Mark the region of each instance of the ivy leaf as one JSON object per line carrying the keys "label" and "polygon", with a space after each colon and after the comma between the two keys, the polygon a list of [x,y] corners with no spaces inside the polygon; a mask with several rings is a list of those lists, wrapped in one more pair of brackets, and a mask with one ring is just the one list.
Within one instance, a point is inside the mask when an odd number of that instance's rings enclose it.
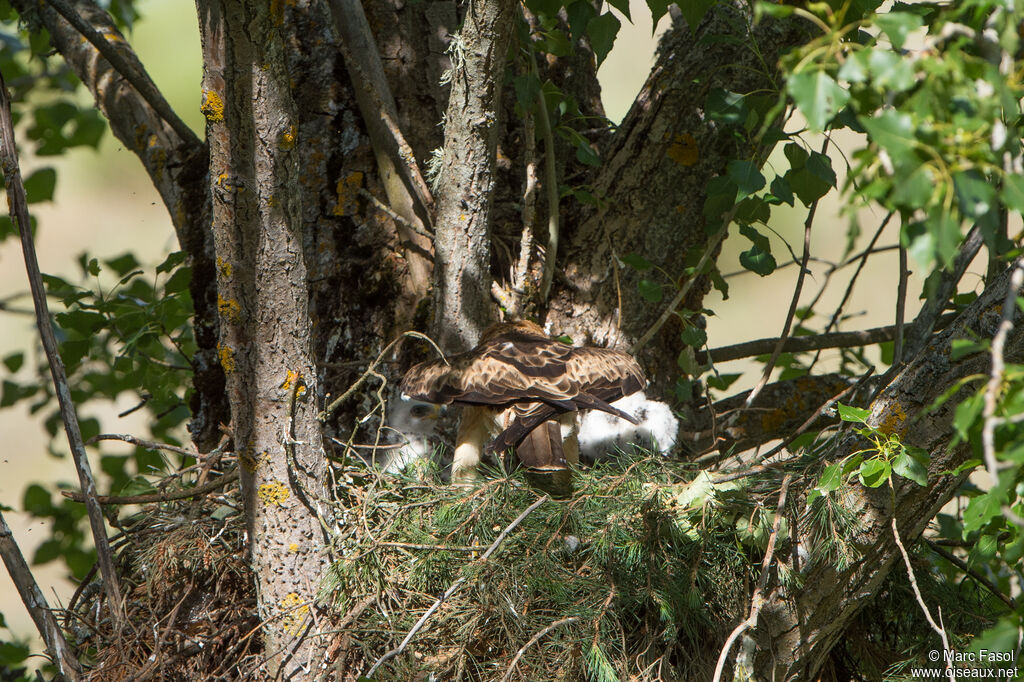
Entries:
{"label": "ivy leaf", "polygon": [[709,92],[705,105],[705,114],[713,120],[729,124],[742,124],[746,120],[748,113],[745,103],[745,99],[742,95],[719,88],[714,88]]}
{"label": "ivy leaf", "polygon": [[829,75],[820,70],[800,73],[789,78],[786,86],[797,107],[807,120],[810,130],[822,131],[839,110],[843,108],[850,99],[850,92],[842,87]]}
{"label": "ivy leaf", "polygon": [[710,375],[705,379],[708,386],[716,390],[725,391],[743,375],[735,372],[731,374]]}
{"label": "ivy leaf", "polygon": [[776,176],[770,184],[771,199],[772,197],[780,203],[784,203],[790,206],[794,206],[795,199],[793,191],[789,184],[788,180],[782,176]]}
{"label": "ivy leaf", "polygon": [[24,360],[24,353],[20,352],[15,352],[3,358],[3,363],[10,373],[15,373],[22,367]]}
{"label": "ivy leaf", "polygon": [[762,276],[767,276],[776,270],[777,264],[770,251],[770,243],[767,238],[748,225],[740,225],[740,232],[754,243],[749,250],[741,253],[739,259],[743,267]]}

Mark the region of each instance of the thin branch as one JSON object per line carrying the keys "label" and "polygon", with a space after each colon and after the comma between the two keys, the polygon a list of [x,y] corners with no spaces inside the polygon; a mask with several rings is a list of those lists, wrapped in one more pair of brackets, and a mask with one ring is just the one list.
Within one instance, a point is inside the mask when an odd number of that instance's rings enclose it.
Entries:
{"label": "thin branch", "polygon": [[[819,200],[815,200],[809,208],[804,225],[804,236],[803,251],[797,280],[783,329],[768,361],[765,365],[761,378],[748,395],[745,406],[749,407],[757,396],[768,382],[773,371],[786,339],[789,335],[798,304],[807,270],[807,265],[810,254],[811,229]],[[830,139],[826,137],[823,143],[821,154],[824,155],[827,151]]]}
{"label": "thin branch", "polygon": [[934,329],[935,324],[947,302],[955,291],[957,285],[983,244],[983,239],[980,226],[976,225],[970,230],[961,247],[953,265],[952,271],[943,271],[940,278],[940,283],[928,298],[914,321],[906,332],[904,352],[906,358],[911,359],[923,348]]}
{"label": "thin branch", "polygon": [[761,573],[751,601],[750,615],[732,631],[724,644],[718,659],[713,677],[713,682],[720,682],[724,667],[733,644],[746,629],[756,627],[759,615],[763,602],[763,593],[767,585],[769,571],[788,493],[788,489],[792,479],[792,474],[787,474],[783,480],[781,486],[775,519],[762,565]]}
{"label": "thin branch", "polygon": [[897,521],[895,515],[891,520],[891,525],[895,541],[903,558],[915,597],[924,614],[927,621],[932,628],[940,637],[944,651],[948,655],[944,655],[950,680],[955,679],[952,663],[951,651],[945,630],[934,621],[919,589],[911,563],[909,555],[902,542],[897,527]]}
{"label": "thin branch", "polygon": [[[863,330],[846,332],[836,332],[783,339],[782,352],[802,352],[830,348],[845,348],[867,345],[894,340],[897,329],[894,325]],[[780,338],[766,338],[710,349],[697,357],[715,363],[719,363],[770,353],[779,342]],[[942,329],[949,325],[956,317],[955,312],[940,316],[935,329]]]}
{"label": "thin branch", "polygon": [[906,296],[909,273],[907,259],[907,249],[901,244],[899,250],[899,278],[897,292],[895,323],[896,332],[894,342],[892,366],[900,366],[903,361]]}
{"label": "thin branch", "polygon": [[[415,635],[442,604],[459,590],[468,578],[464,576],[454,582],[446,591],[421,617],[402,641],[399,646],[382,655],[372,666],[366,674],[366,678],[371,678],[377,669],[385,662],[401,654]],[[531,513],[549,499],[546,494],[538,499],[525,510],[502,531],[478,561],[483,562],[487,560],[510,533]]]}
{"label": "thin branch", "polygon": [[535,634],[523,647],[519,649],[502,678],[502,682],[507,682],[511,677],[517,664],[528,648],[536,643],[547,634],[557,628],[571,623],[576,621],[579,617],[570,617],[561,619],[552,623]]}
{"label": "thin branch", "polygon": [[694,275],[688,279],[652,326],[637,340],[629,350],[630,355],[637,355],[673,315],[692,287],[699,279],[698,274],[703,273],[704,269],[718,245],[727,234],[728,230],[736,211],[735,205],[723,218],[722,225],[711,238],[694,270]]}
{"label": "thin branch", "polygon": [[[378,165],[382,162],[383,151],[408,186],[405,190],[419,205],[422,219],[429,222],[434,202],[427,184],[418,167],[412,148],[403,135],[397,121],[397,108],[387,80],[372,31],[359,0],[332,0],[329,4],[341,39],[338,44],[356,94],[359,107],[375,147]],[[392,206],[397,206],[396,187],[386,187]]]}
{"label": "thin branch", "polygon": [[376,367],[383,361],[383,357],[398,343],[408,336],[424,340],[431,344],[443,359],[444,355],[435,342],[427,336],[419,332],[413,331],[407,331],[389,343],[371,363],[361,376],[340,396],[326,407],[319,417],[322,422],[331,414],[346,400],[356,393],[369,377],[376,375]]}
{"label": "thin branch", "polygon": [[27,203],[17,155],[9,97],[5,83],[0,73],[0,153],[11,218],[19,233],[36,316],[37,327],[48,362],[58,401],[61,416],[82,489],[86,495],[87,510],[104,586],[110,601],[110,611],[119,631],[125,623],[124,606],[108,540],[102,510],[96,500],[96,486],[84,445],[65,369],[61,358],[48,307],[44,285],[37,258],[31,229]]}
{"label": "thin branch", "polygon": [[544,191],[547,198],[548,208],[548,242],[545,253],[544,267],[541,284],[541,301],[546,305],[555,269],[555,263],[559,240],[559,191],[557,179],[554,138],[547,109],[547,104],[542,88],[537,93],[537,106],[539,114],[539,126],[541,135],[544,140],[545,152],[545,174]]}
{"label": "thin branch", "polygon": [[533,247],[533,234],[536,215],[537,170],[535,130],[534,118],[531,112],[526,112],[523,119],[524,158],[525,168],[525,181],[522,216],[523,227],[520,245],[520,253],[518,262],[512,278],[512,289],[518,291],[524,291]]}
{"label": "thin branch", "polygon": [[406,219],[375,197],[374,195],[364,188],[360,187],[357,192],[366,199],[379,211],[383,213],[396,222],[407,228],[424,236],[432,239],[434,235],[430,230]]}
{"label": "thin branch", "polygon": [[2,512],[0,512],[0,555],[23,602],[46,645],[51,657],[57,664],[64,677],[72,682],[82,679],[82,669],[70,648],[58,623],[52,612],[8,526]]}
{"label": "thin branch", "polygon": [[984,458],[993,486],[998,485],[998,466],[995,450],[995,429],[996,425],[995,414],[998,404],[998,399],[1003,391],[1003,377],[1005,369],[1004,349],[1007,337],[1014,327],[1013,318],[1017,308],[1016,303],[1017,294],[1024,282],[1024,257],[1020,257],[1015,263],[1003,304],[1002,318],[993,340],[991,350],[991,369],[984,396],[982,439]]}
{"label": "thin branch", "polygon": [[931,550],[942,557],[989,590],[991,594],[999,599],[1012,610],[1016,610],[1016,605],[1015,601],[1000,591],[998,587],[987,578],[972,568],[964,561],[944,548],[939,543],[925,538],[925,542]]}
{"label": "thin branch", "polygon": [[200,141],[193,131],[178,117],[151,80],[138,69],[135,64],[124,58],[108,40],[78,14],[66,0],[45,0],[51,6],[100,52],[113,68],[131,84],[139,94],[168,125],[184,140],[191,145],[200,145]]}
{"label": "thin branch", "polygon": [[[171,492],[135,495],[131,496],[101,496],[95,497],[99,504],[110,505],[141,504],[156,503],[172,501],[204,495],[224,487],[239,478],[239,472],[237,468],[216,479],[203,485]],[[86,497],[81,492],[73,491],[62,491],[61,493],[65,498],[78,502],[86,501]]]}
{"label": "thin branch", "polygon": [[203,458],[200,453],[177,446],[147,440],[136,437],[129,434],[117,434],[110,433],[106,434],[100,434],[93,437],[86,441],[86,445],[92,445],[99,441],[114,440],[125,442],[131,444],[153,451],[163,450],[198,459]]}

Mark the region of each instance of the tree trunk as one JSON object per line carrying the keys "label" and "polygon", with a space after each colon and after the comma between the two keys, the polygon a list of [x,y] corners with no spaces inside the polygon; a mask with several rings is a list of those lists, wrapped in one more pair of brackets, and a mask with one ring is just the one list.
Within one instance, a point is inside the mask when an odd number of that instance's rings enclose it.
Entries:
{"label": "tree trunk", "polygon": [[218,303],[221,316],[220,359],[226,374],[234,443],[243,469],[242,484],[254,571],[259,581],[258,605],[264,629],[265,654],[270,674],[289,679],[306,679],[320,670],[324,641],[312,634],[319,578],[327,567],[326,539],[317,510],[326,510],[326,463],[318,414],[321,392],[312,350],[307,273],[302,236],[300,177],[303,171],[295,149],[298,129],[281,32],[283,4],[265,6],[232,0],[199,1],[205,60],[204,91],[207,102],[223,102],[207,116],[213,198],[213,230],[217,257]]}

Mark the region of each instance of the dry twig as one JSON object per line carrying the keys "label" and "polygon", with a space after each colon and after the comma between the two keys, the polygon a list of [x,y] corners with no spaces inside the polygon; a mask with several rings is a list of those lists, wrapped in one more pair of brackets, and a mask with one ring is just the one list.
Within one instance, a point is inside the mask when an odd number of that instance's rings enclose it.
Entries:
{"label": "dry twig", "polygon": [[101,508],[96,501],[96,486],[83,441],[64,366],[61,358],[48,307],[45,289],[37,258],[31,229],[26,196],[18,160],[9,98],[5,81],[0,73],[0,137],[3,172],[12,222],[18,229],[36,315],[37,327],[49,365],[61,416],[82,489],[86,496],[87,511],[105,589],[110,600],[110,609],[114,620],[120,628],[125,622],[124,606],[118,578],[115,571]]}

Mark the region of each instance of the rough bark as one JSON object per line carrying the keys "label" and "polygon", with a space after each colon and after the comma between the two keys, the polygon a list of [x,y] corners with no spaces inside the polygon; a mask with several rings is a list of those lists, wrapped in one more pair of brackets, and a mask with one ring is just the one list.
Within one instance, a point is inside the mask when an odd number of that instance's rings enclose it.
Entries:
{"label": "rough bark", "polygon": [[[195,310],[194,329],[198,350],[192,361],[194,391],[191,407],[193,419],[190,429],[199,451],[209,451],[220,438],[218,425],[229,418],[224,395],[224,377],[216,357],[217,327],[215,274],[212,235],[208,228],[210,221],[207,148],[195,136],[181,137],[74,27],[49,6],[17,0],[12,4],[27,21],[40,23],[49,32],[52,44],[94,97],[98,108],[108,121],[112,133],[138,157],[168,210],[181,249],[189,254],[192,276],[190,288]],[[73,6],[79,15],[108,41],[148,81],[145,70],[109,14],[91,2],[78,2]]]}
{"label": "rough bark", "polygon": [[462,351],[472,346],[484,328],[496,318],[490,298],[490,242],[496,162],[496,151],[500,121],[501,89],[510,38],[513,30],[517,5],[509,0],[486,0],[470,4],[452,54],[452,87],[447,111],[442,164],[438,183],[440,190],[437,198],[434,327],[438,339],[447,352]]}
{"label": "rough bark", "polygon": [[[949,448],[954,432],[952,421],[957,403],[978,387],[971,384],[934,411],[927,410],[937,397],[965,376],[989,373],[990,355],[980,352],[954,362],[950,354],[953,339],[992,338],[999,324],[1001,305],[1009,281],[1009,270],[989,284],[984,293],[947,329],[935,337],[873,402],[870,423],[886,433],[899,433],[904,443],[930,451],[929,485],[924,488],[904,479],[896,480],[894,508],[888,488],[870,489],[858,485],[849,491],[854,511],[862,521],[863,531],[853,540],[861,556],[844,571],[827,564],[811,566],[800,589],[787,590],[778,585],[767,598],[758,627],[753,633],[760,652],[757,659],[758,678],[812,681],[855,614],[875,595],[899,555],[890,524],[894,515],[902,540],[906,546],[915,541],[942,506],[951,499],[966,476],[949,474],[972,455],[969,443]],[[1018,324],[1006,342],[1006,361],[1020,362],[1024,357],[1024,330]],[[833,459],[839,460],[865,446],[864,440],[852,435],[838,446]],[[802,542],[811,543],[810,534],[802,532]]]}
{"label": "rough bark", "polygon": [[[665,302],[685,280],[681,274],[708,245],[703,209],[707,180],[723,173],[729,160],[739,158],[762,159],[768,150],[756,148],[734,127],[709,118],[704,111],[708,93],[716,87],[742,94],[772,92],[779,90],[778,57],[782,52],[806,38],[800,23],[765,21],[751,26],[748,6],[738,3],[715,6],[694,33],[679,19],[661,40],[657,62],[623,123],[602,150],[603,164],[589,181],[603,201],[601,207],[565,219],[564,248],[557,259],[566,279],[556,279],[549,318],[556,328],[574,337],[609,346],[628,345],[646,331],[660,314],[665,303],[653,304],[641,298],[637,285],[641,274],[622,266],[617,258],[636,252],[676,278],[665,282]],[[680,349],[678,320],[665,325],[641,357],[658,393],[665,395],[681,373],[675,361]],[[689,311],[699,311],[711,281],[703,275],[681,306]]]}
{"label": "rough bark", "polygon": [[317,513],[318,503],[325,498],[325,460],[317,406],[321,396],[312,350],[312,329],[302,235],[300,192],[301,160],[295,151],[298,132],[281,31],[284,3],[264,7],[234,0],[201,2],[198,6],[205,58],[204,91],[207,100],[223,101],[222,117],[208,120],[214,199],[213,213],[221,321],[220,359],[226,373],[234,442],[243,470],[241,479],[251,546],[251,562],[259,581],[258,597],[269,674],[289,679],[306,679],[320,670],[322,642],[312,630],[319,578],[326,566],[325,539]]}

